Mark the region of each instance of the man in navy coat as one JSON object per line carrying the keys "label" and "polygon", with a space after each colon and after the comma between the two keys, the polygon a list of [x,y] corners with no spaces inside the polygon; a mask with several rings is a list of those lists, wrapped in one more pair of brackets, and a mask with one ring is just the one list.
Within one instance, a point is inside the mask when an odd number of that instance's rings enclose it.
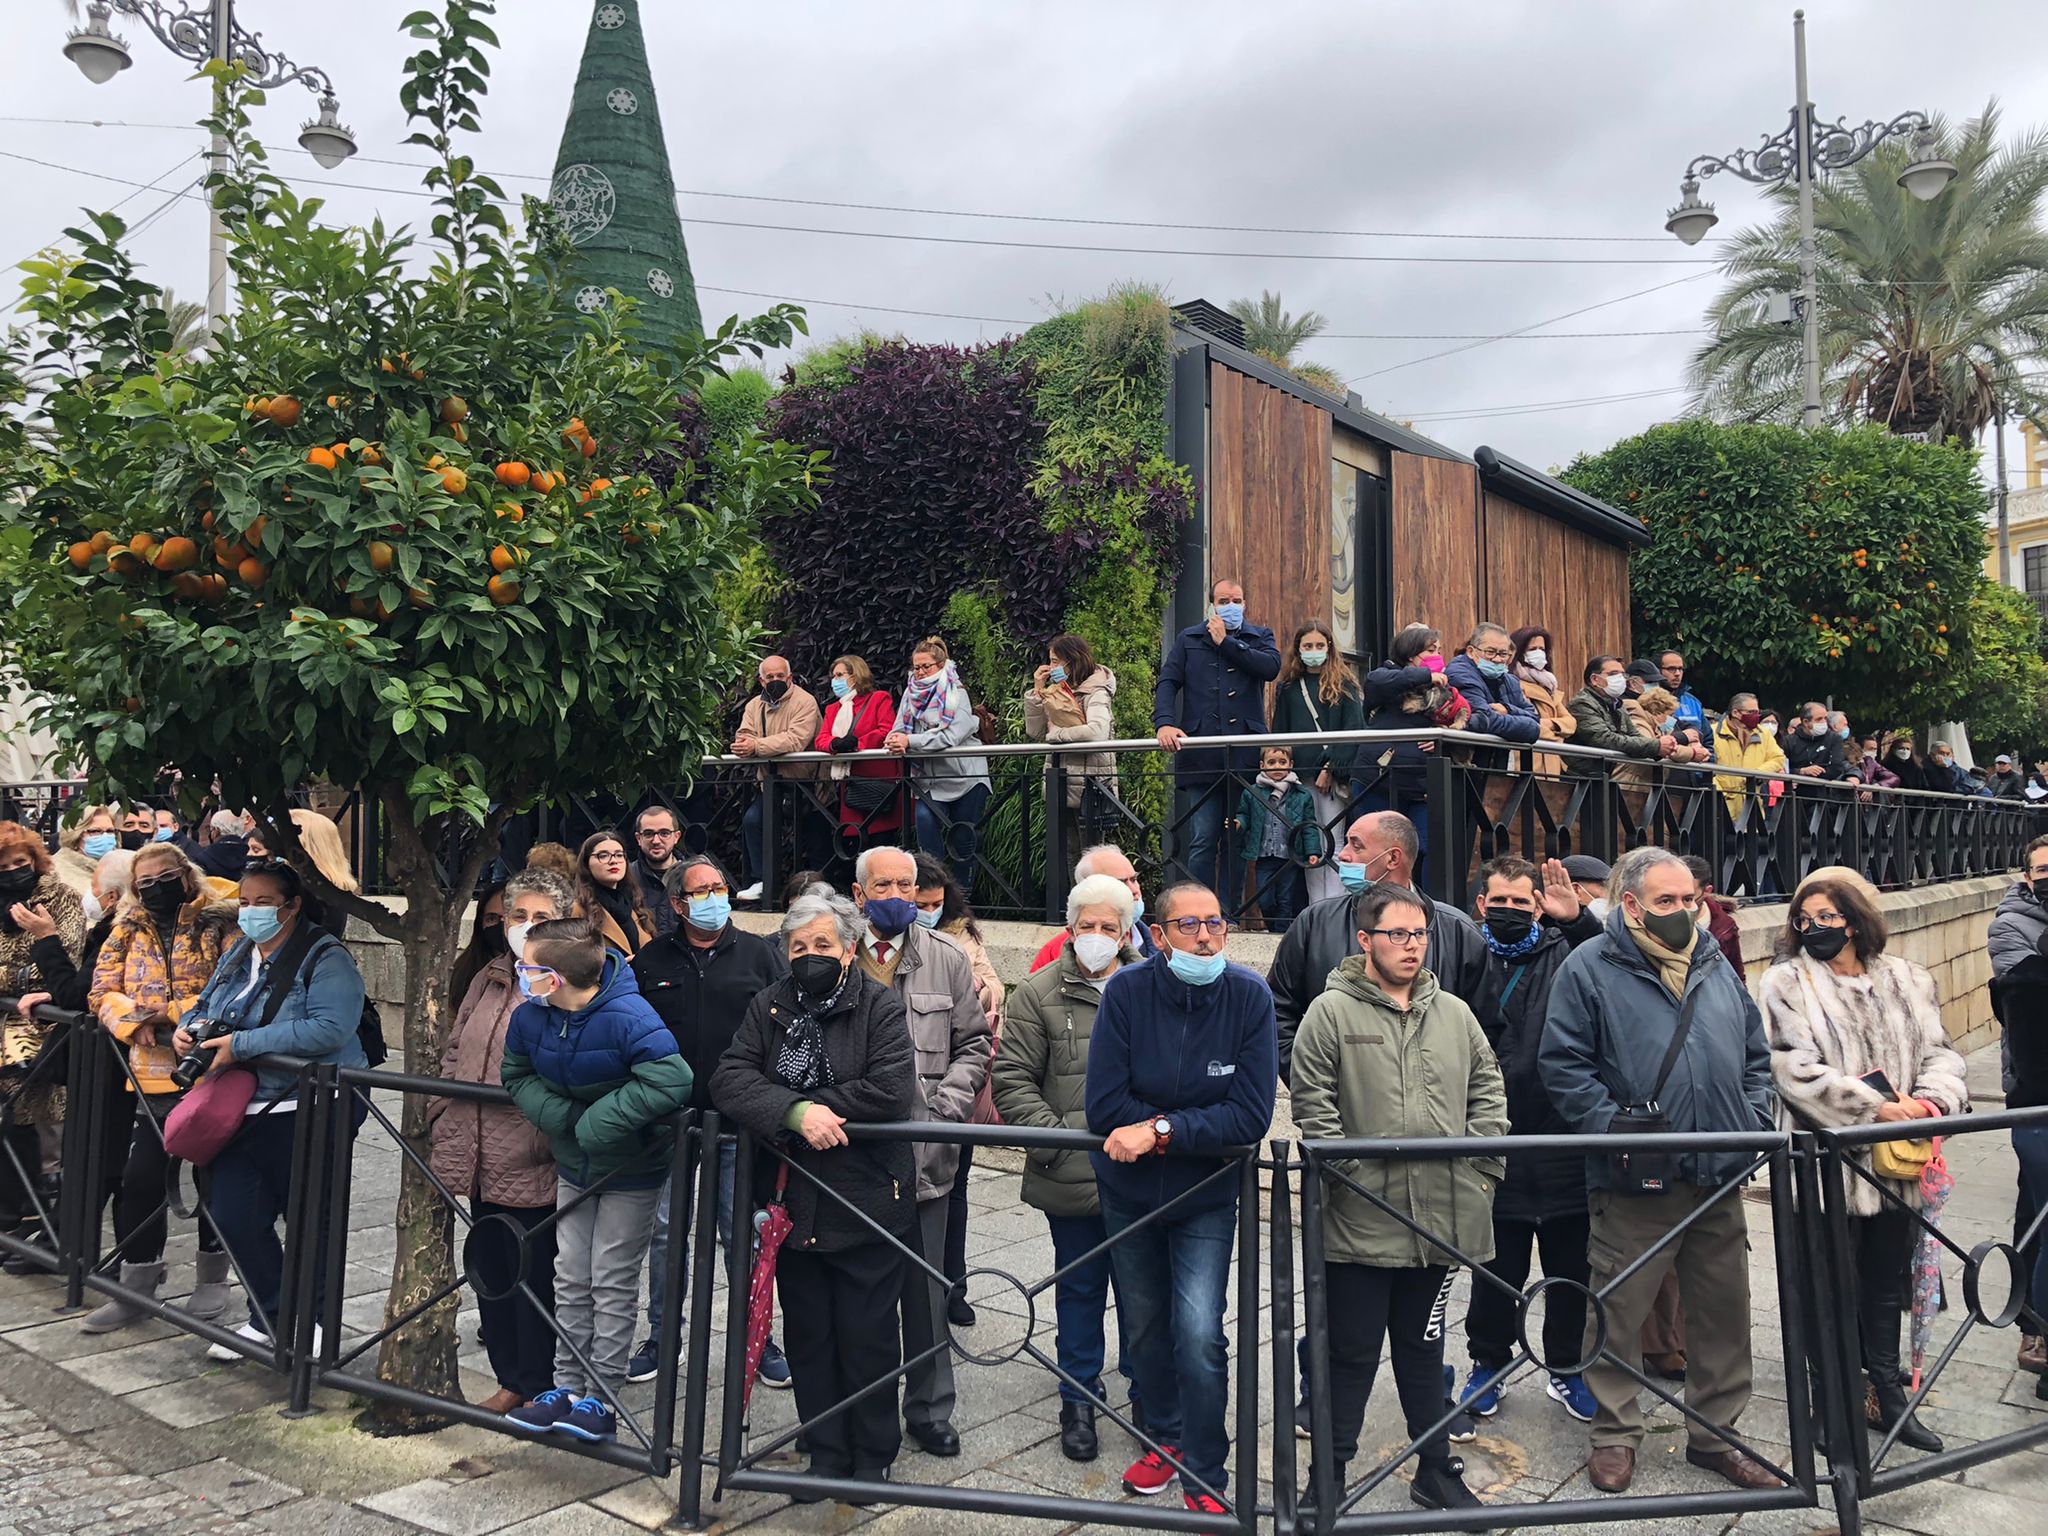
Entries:
{"label": "man in navy coat", "polygon": [[1266,731],[1264,686],[1278,676],[1281,662],[1272,629],[1245,622],[1245,590],[1239,581],[1223,576],[1212,583],[1210,618],[1179,633],[1167,647],[1155,694],[1154,721],[1160,746],[1175,755],[1177,846],[1187,876],[1229,897],[1219,864],[1227,806],[1258,770],[1255,749],[1181,749],[1184,736],[1258,735]]}

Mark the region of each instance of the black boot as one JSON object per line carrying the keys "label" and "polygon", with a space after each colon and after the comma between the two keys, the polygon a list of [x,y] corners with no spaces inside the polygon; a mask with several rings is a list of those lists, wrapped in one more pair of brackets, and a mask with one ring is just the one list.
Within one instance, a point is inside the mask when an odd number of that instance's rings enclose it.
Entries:
{"label": "black boot", "polygon": [[1907,1408],[1909,1397],[1903,1379],[1895,1372],[1871,1371],[1870,1381],[1878,1399],[1878,1430],[1887,1433],[1903,1420],[1897,1438],[1899,1443],[1924,1452],[1935,1453],[1945,1449],[1943,1440],[1923,1425]]}
{"label": "black boot", "polygon": [[1063,1403],[1060,1412],[1060,1446],[1062,1453],[1067,1459],[1078,1462],[1089,1462],[1097,1458],[1098,1444],[1094,1407],[1087,1403]]}
{"label": "black boot", "polygon": [[[1297,1501],[1298,1528],[1315,1524],[1318,1512],[1316,1497],[1316,1466],[1311,1460],[1306,1478],[1301,1484]],[[1348,1463],[1341,1462],[1334,1464],[1332,1483],[1335,1499],[1340,1505],[1348,1487]]]}
{"label": "black boot", "polygon": [[1428,1509],[1449,1511],[1481,1507],[1481,1501],[1467,1487],[1462,1479],[1463,1463],[1456,1457],[1446,1457],[1436,1461],[1424,1460],[1419,1463],[1411,1487],[1411,1502]]}

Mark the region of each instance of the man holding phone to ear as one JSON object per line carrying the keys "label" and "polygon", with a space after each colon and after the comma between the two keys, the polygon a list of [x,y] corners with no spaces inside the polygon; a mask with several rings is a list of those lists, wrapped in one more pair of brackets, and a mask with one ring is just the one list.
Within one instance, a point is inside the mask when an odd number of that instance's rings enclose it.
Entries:
{"label": "man holding phone to ear", "polygon": [[1281,660],[1271,628],[1247,622],[1245,588],[1237,579],[1221,576],[1211,583],[1209,615],[1203,623],[1181,631],[1167,646],[1155,694],[1154,720],[1159,746],[1175,756],[1175,856],[1189,877],[1228,898],[1220,862],[1226,806],[1235,804],[1238,791],[1257,775],[1257,752],[1252,749],[1182,749],[1184,737],[1259,735],[1266,731],[1264,686],[1278,677]]}

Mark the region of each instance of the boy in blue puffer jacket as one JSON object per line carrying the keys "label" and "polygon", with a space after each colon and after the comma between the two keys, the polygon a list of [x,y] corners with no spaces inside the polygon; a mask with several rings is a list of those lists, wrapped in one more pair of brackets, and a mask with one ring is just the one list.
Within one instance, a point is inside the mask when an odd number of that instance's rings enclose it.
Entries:
{"label": "boy in blue puffer jacket", "polygon": [[664,1178],[669,1172],[675,1132],[664,1120],[687,1106],[693,1077],[670,1031],[640,994],[630,966],[605,947],[597,923],[578,917],[535,925],[526,938],[514,972],[527,1001],[514,1012],[508,1026],[500,1075],[518,1107],[549,1139],[559,1172],[554,1316],[563,1338],[557,1345],[553,1388],[506,1415],[515,1428],[536,1434],[559,1430],[590,1441],[612,1439],[616,1415],[601,1397],[626,1379],[637,1309],[639,1278]]}

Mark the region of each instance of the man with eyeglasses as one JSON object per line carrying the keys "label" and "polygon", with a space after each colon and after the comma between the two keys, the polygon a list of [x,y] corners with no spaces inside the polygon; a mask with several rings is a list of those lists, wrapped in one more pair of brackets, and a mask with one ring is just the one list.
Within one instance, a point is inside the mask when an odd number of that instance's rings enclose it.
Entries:
{"label": "man with eyeglasses", "polygon": [[[787,963],[781,946],[732,923],[732,885],[725,868],[711,855],[698,854],[674,863],[666,875],[662,906],[670,912],[671,928],[641,949],[630,963],[641,994],[672,1033],[693,1078],[690,1109],[710,1110],[710,1079],[754,998],[787,974]],[[666,1187],[657,1205],[649,1257],[649,1338],[635,1350],[628,1367],[628,1381],[646,1381],[659,1373],[657,1346],[665,1300],[669,1195]],[[716,1220],[720,1239],[730,1246],[733,1227],[734,1147],[727,1143],[720,1158]],[[759,1378],[763,1385],[780,1389],[791,1384],[788,1365],[771,1337],[761,1360]]]}
{"label": "man with eyeglasses", "polygon": [[[1484,621],[1475,628],[1461,655],[1450,659],[1444,668],[1448,683],[1459,690],[1474,709],[1466,730],[1516,744],[1530,744],[1540,737],[1540,720],[1510,668],[1515,648],[1505,627]],[[1505,762],[1505,754],[1496,751],[1475,755],[1475,765],[1496,770]]]}
{"label": "man with eyeglasses", "polygon": [[1237,1183],[1221,1153],[1257,1142],[1271,1127],[1277,1077],[1273,999],[1259,976],[1224,957],[1227,925],[1215,892],[1187,881],[1162,893],[1154,932],[1162,956],[1118,970],[1106,986],[1089,1041],[1085,1088],[1086,1125],[1106,1141],[1091,1157],[1122,1310],[1120,1322],[1152,1445],[1123,1475],[1124,1491],[1141,1497],[1161,1494],[1179,1477],[1186,1509],[1221,1516],[1227,1480],[1227,1348],[1223,1328],[1237,1218]]}
{"label": "man with eyeglasses", "polygon": [[[1085,849],[1076,862],[1073,879],[1075,886],[1094,875],[1103,875],[1121,882],[1131,894],[1134,904],[1134,921],[1128,942],[1147,960],[1160,952],[1149,924],[1144,922],[1145,900],[1141,883],[1131,859],[1113,844],[1100,844]],[[1033,958],[1029,971],[1035,973],[1058,960],[1070,943],[1072,934],[1063,927],[1047,941]]]}
{"label": "man with eyeglasses", "polygon": [[[1337,1177],[1325,1180],[1324,1279],[1328,1304],[1328,1370],[1333,1429],[1330,1474],[1338,1493],[1343,1490],[1384,1345],[1388,1347],[1409,1437],[1422,1439],[1410,1500],[1429,1510],[1477,1508],[1443,1427],[1442,1339],[1432,1326],[1444,1285],[1459,1255],[1484,1262],[1494,1254],[1491,1208],[1505,1169],[1500,1156],[1478,1158],[1367,1161],[1354,1176],[1386,1196],[1381,1208]],[[1414,893],[1382,886],[1357,901],[1359,954],[1344,959],[1302,1023],[1294,1060],[1292,1111],[1305,1139],[1503,1137],[1509,1124],[1501,1069],[1473,1011],[1441,990],[1422,962],[1430,936],[1427,913]],[[1455,1244],[1455,1253],[1415,1229]]]}
{"label": "man with eyeglasses", "polygon": [[[917,1063],[919,1119],[956,1124],[968,1122],[994,1053],[991,1028],[980,1001],[969,957],[950,937],[916,922],[917,869],[914,856],[901,847],[878,846],[865,849],[857,859],[852,894],[866,921],[856,959],[870,977],[893,990],[903,1004]],[[916,1143],[916,1197],[923,1264],[906,1263],[902,1300],[904,1360],[931,1352],[949,1336],[945,1313],[951,1288],[943,1278],[949,1202],[962,1151],[957,1143]],[[960,1454],[960,1440],[951,1422],[956,1393],[949,1347],[905,1371],[903,1409],[906,1433],[923,1451],[943,1458]]]}
{"label": "man with eyeglasses", "polygon": [[630,873],[638,883],[649,914],[653,917],[658,935],[672,933],[679,920],[668,894],[666,878],[676,866],[676,850],[680,833],[675,813],[665,805],[654,804],[641,809],[635,821],[635,838],[641,854],[632,864]]}
{"label": "man with eyeglasses", "polygon": [[[729,749],[736,755],[760,760],[812,749],[821,723],[821,708],[813,694],[793,683],[790,662],[778,654],[762,659],[757,672],[761,690],[744,707],[741,724]],[[805,812],[803,795],[786,787],[794,781],[813,777],[815,770],[793,764],[771,779],[763,770],[760,791],[744,813],[742,831],[746,886],[735,899],[749,903],[762,898],[766,867],[764,802],[770,791],[783,795],[777,811],[786,828],[797,818],[799,855],[809,857],[821,840],[815,835],[816,811]]]}
{"label": "man with eyeglasses", "polygon": [[[1740,976],[1697,923],[1694,877],[1679,854],[1647,846],[1624,854],[1613,871],[1620,904],[1608,913],[1602,934],[1575,949],[1560,968],[1550,994],[1537,1067],[1554,1106],[1575,1132],[1604,1136],[1620,1114],[1672,1133],[1746,1133],[1774,1128],[1770,1049],[1757,1006]],[[1750,1283],[1746,1214],[1740,1190],[1728,1187],[1754,1160],[1747,1151],[1667,1155],[1637,1153],[1588,1156],[1591,1286],[1599,1294],[1640,1259],[1643,1267],[1605,1298],[1605,1353],[1583,1373],[1597,1404],[1591,1431],[1590,1481],[1604,1493],[1630,1486],[1645,1428],[1639,1393],[1641,1327],[1668,1272],[1679,1274],[1688,1347],[1685,1392],[1689,1462],[1745,1489],[1777,1488],[1779,1478],[1707,1426],[1732,1429],[1752,1394]],[[1600,1329],[1597,1317],[1588,1324],[1589,1349]]]}
{"label": "man with eyeglasses", "polygon": [[1673,721],[1680,727],[1688,727],[1699,732],[1699,740],[1706,741],[1712,724],[1703,703],[1687,684],[1687,666],[1683,654],[1675,649],[1667,649],[1659,653],[1657,664],[1662,684],[1678,701]]}

